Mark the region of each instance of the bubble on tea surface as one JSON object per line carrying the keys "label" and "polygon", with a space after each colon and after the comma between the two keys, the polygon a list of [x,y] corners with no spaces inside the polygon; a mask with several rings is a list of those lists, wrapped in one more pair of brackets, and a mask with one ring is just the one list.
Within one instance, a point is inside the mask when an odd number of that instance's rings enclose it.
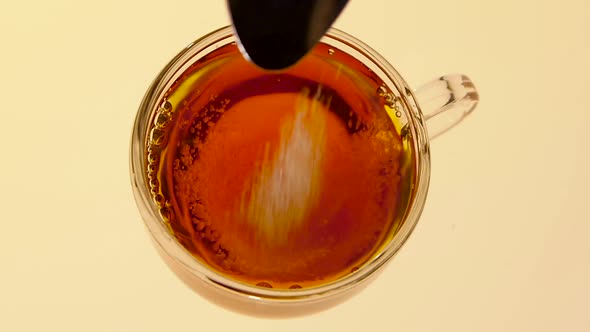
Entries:
{"label": "bubble on tea surface", "polygon": [[385,102],[389,104],[393,102],[394,98],[392,94],[390,93],[388,93],[384,95]]}
{"label": "bubble on tea surface", "polygon": [[151,138],[150,143],[155,146],[159,146],[163,144],[164,142],[165,136],[165,132],[162,130],[158,128],[154,128],[151,133]]}
{"label": "bubble on tea surface", "polygon": [[167,112],[172,110],[172,104],[166,100],[164,100],[161,104],[161,109]]}
{"label": "bubble on tea surface", "polygon": [[151,188],[157,188],[159,187],[159,183],[158,179],[154,177],[149,180],[149,184]]}
{"label": "bubble on tea surface", "polygon": [[162,194],[158,193],[159,194],[155,195],[154,199],[159,206],[163,205],[165,202],[165,198]]}
{"label": "bubble on tea surface", "polygon": [[170,122],[170,116],[166,113],[160,113],[162,114],[158,114],[155,120],[155,126],[158,128],[166,128]]}
{"label": "bubble on tea surface", "polygon": [[171,209],[167,207],[162,207],[160,210],[160,214],[163,219],[167,222],[171,219],[173,214]]}
{"label": "bubble on tea surface", "polygon": [[157,153],[151,152],[152,153],[148,153],[147,159],[150,164],[152,164],[156,163],[159,159],[159,155]]}
{"label": "bubble on tea surface", "polygon": [[269,288],[273,288],[272,285],[266,282],[260,282],[255,285],[259,287]]}
{"label": "bubble on tea surface", "polygon": [[148,174],[152,174],[156,172],[157,170],[157,166],[153,163],[149,163],[147,168]]}

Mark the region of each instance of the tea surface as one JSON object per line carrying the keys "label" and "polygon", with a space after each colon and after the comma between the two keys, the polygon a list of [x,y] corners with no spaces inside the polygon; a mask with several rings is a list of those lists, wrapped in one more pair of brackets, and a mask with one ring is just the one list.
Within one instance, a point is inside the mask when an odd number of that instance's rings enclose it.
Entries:
{"label": "tea surface", "polygon": [[413,179],[401,175],[400,166],[409,156],[401,138],[382,82],[356,59],[320,43],[313,52],[294,67],[282,72],[264,72],[244,60],[235,44],[218,48],[189,68],[170,89],[154,122],[151,141],[156,143],[148,146],[148,173],[153,192],[171,231],[182,245],[196,257],[217,271],[236,280],[263,287],[284,288],[300,288],[324,284],[351,273],[372,257],[397,229],[396,217],[404,210],[397,205],[406,201],[409,194],[401,187]]}

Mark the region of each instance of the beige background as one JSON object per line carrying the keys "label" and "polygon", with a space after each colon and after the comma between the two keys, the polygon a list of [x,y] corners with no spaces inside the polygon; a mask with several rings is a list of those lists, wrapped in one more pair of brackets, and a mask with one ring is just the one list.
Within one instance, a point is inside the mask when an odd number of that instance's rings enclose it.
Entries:
{"label": "beige background", "polygon": [[223,0],[117,1],[38,0],[34,1],[0,0],[0,104],[1,124],[0,202],[3,212],[0,235],[0,331],[203,331],[204,327],[222,331],[529,331],[590,331],[590,133],[589,129],[590,47],[590,5],[584,0],[411,1],[353,0],[335,25],[367,42],[384,55],[414,87],[446,72],[468,73],[480,90],[482,101],[476,112],[458,127],[432,143],[432,186],[424,214],[413,236],[382,276],[360,295],[326,313],[285,321],[268,321],[237,315],[209,304],[185,287],[162,263],[151,246],[133,201],[128,173],[128,146],[134,114],[145,90],[160,68],[186,44],[215,28],[229,23]]}

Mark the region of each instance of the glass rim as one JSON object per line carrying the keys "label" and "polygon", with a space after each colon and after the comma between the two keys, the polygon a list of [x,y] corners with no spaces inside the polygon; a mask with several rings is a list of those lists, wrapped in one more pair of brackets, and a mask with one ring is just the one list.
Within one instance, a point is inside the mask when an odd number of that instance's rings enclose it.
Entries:
{"label": "glass rim", "polygon": [[349,54],[366,65],[368,60],[371,65],[379,70],[378,75],[383,79],[387,78],[400,95],[400,101],[407,116],[415,151],[415,166],[416,178],[414,196],[399,230],[379,251],[356,271],[336,280],[314,287],[299,289],[276,289],[259,287],[240,282],[227,277],[202,263],[186,250],[168,230],[151,195],[147,178],[146,167],[148,129],[152,115],[175,74],[186,70],[186,66],[209,52],[199,55],[203,51],[222,42],[226,44],[236,42],[233,26],[225,26],[209,33],[191,43],[183,49],[163,68],[150,85],[142,100],[134,122],[130,150],[130,174],[135,200],[144,223],[156,244],[173,259],[204,282],[216,287],[254,300],[279,302],[284,301],[292,302],[316,300],[341,293],[364,281],[381,269],[400,249],[410,236],[418,221],[424,207],[430,179],[430,165],[429,142],[421,111],[412,91],[398,72],[377,52],[360,40],[336,28],[331,28],[320,41],[331,46],[335,42],[340,43],[355,51],[358,55]]}

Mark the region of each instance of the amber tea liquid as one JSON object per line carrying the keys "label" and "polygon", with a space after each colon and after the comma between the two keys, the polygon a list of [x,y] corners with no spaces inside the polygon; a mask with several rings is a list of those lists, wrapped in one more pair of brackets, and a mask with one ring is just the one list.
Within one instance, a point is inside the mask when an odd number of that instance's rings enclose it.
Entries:
{"label": "amber tea liquid", "polygon": [[153,196],[170,230],[181,244],[198,259],[223,275],[248,284],[281,289],[297,289],[321,285],[352,273],[374,256],[396,233],[411,195],[413,157],[410,146],[400,134],[401,130],[391,95],[378,77],[358,61],[344,53],[322,44],[293,68],[279,72],[265,72],[244,60],[236,45],[232,44],[214,50],[191,66],[170,88],[153,120],[148,147],[148,176]]}

